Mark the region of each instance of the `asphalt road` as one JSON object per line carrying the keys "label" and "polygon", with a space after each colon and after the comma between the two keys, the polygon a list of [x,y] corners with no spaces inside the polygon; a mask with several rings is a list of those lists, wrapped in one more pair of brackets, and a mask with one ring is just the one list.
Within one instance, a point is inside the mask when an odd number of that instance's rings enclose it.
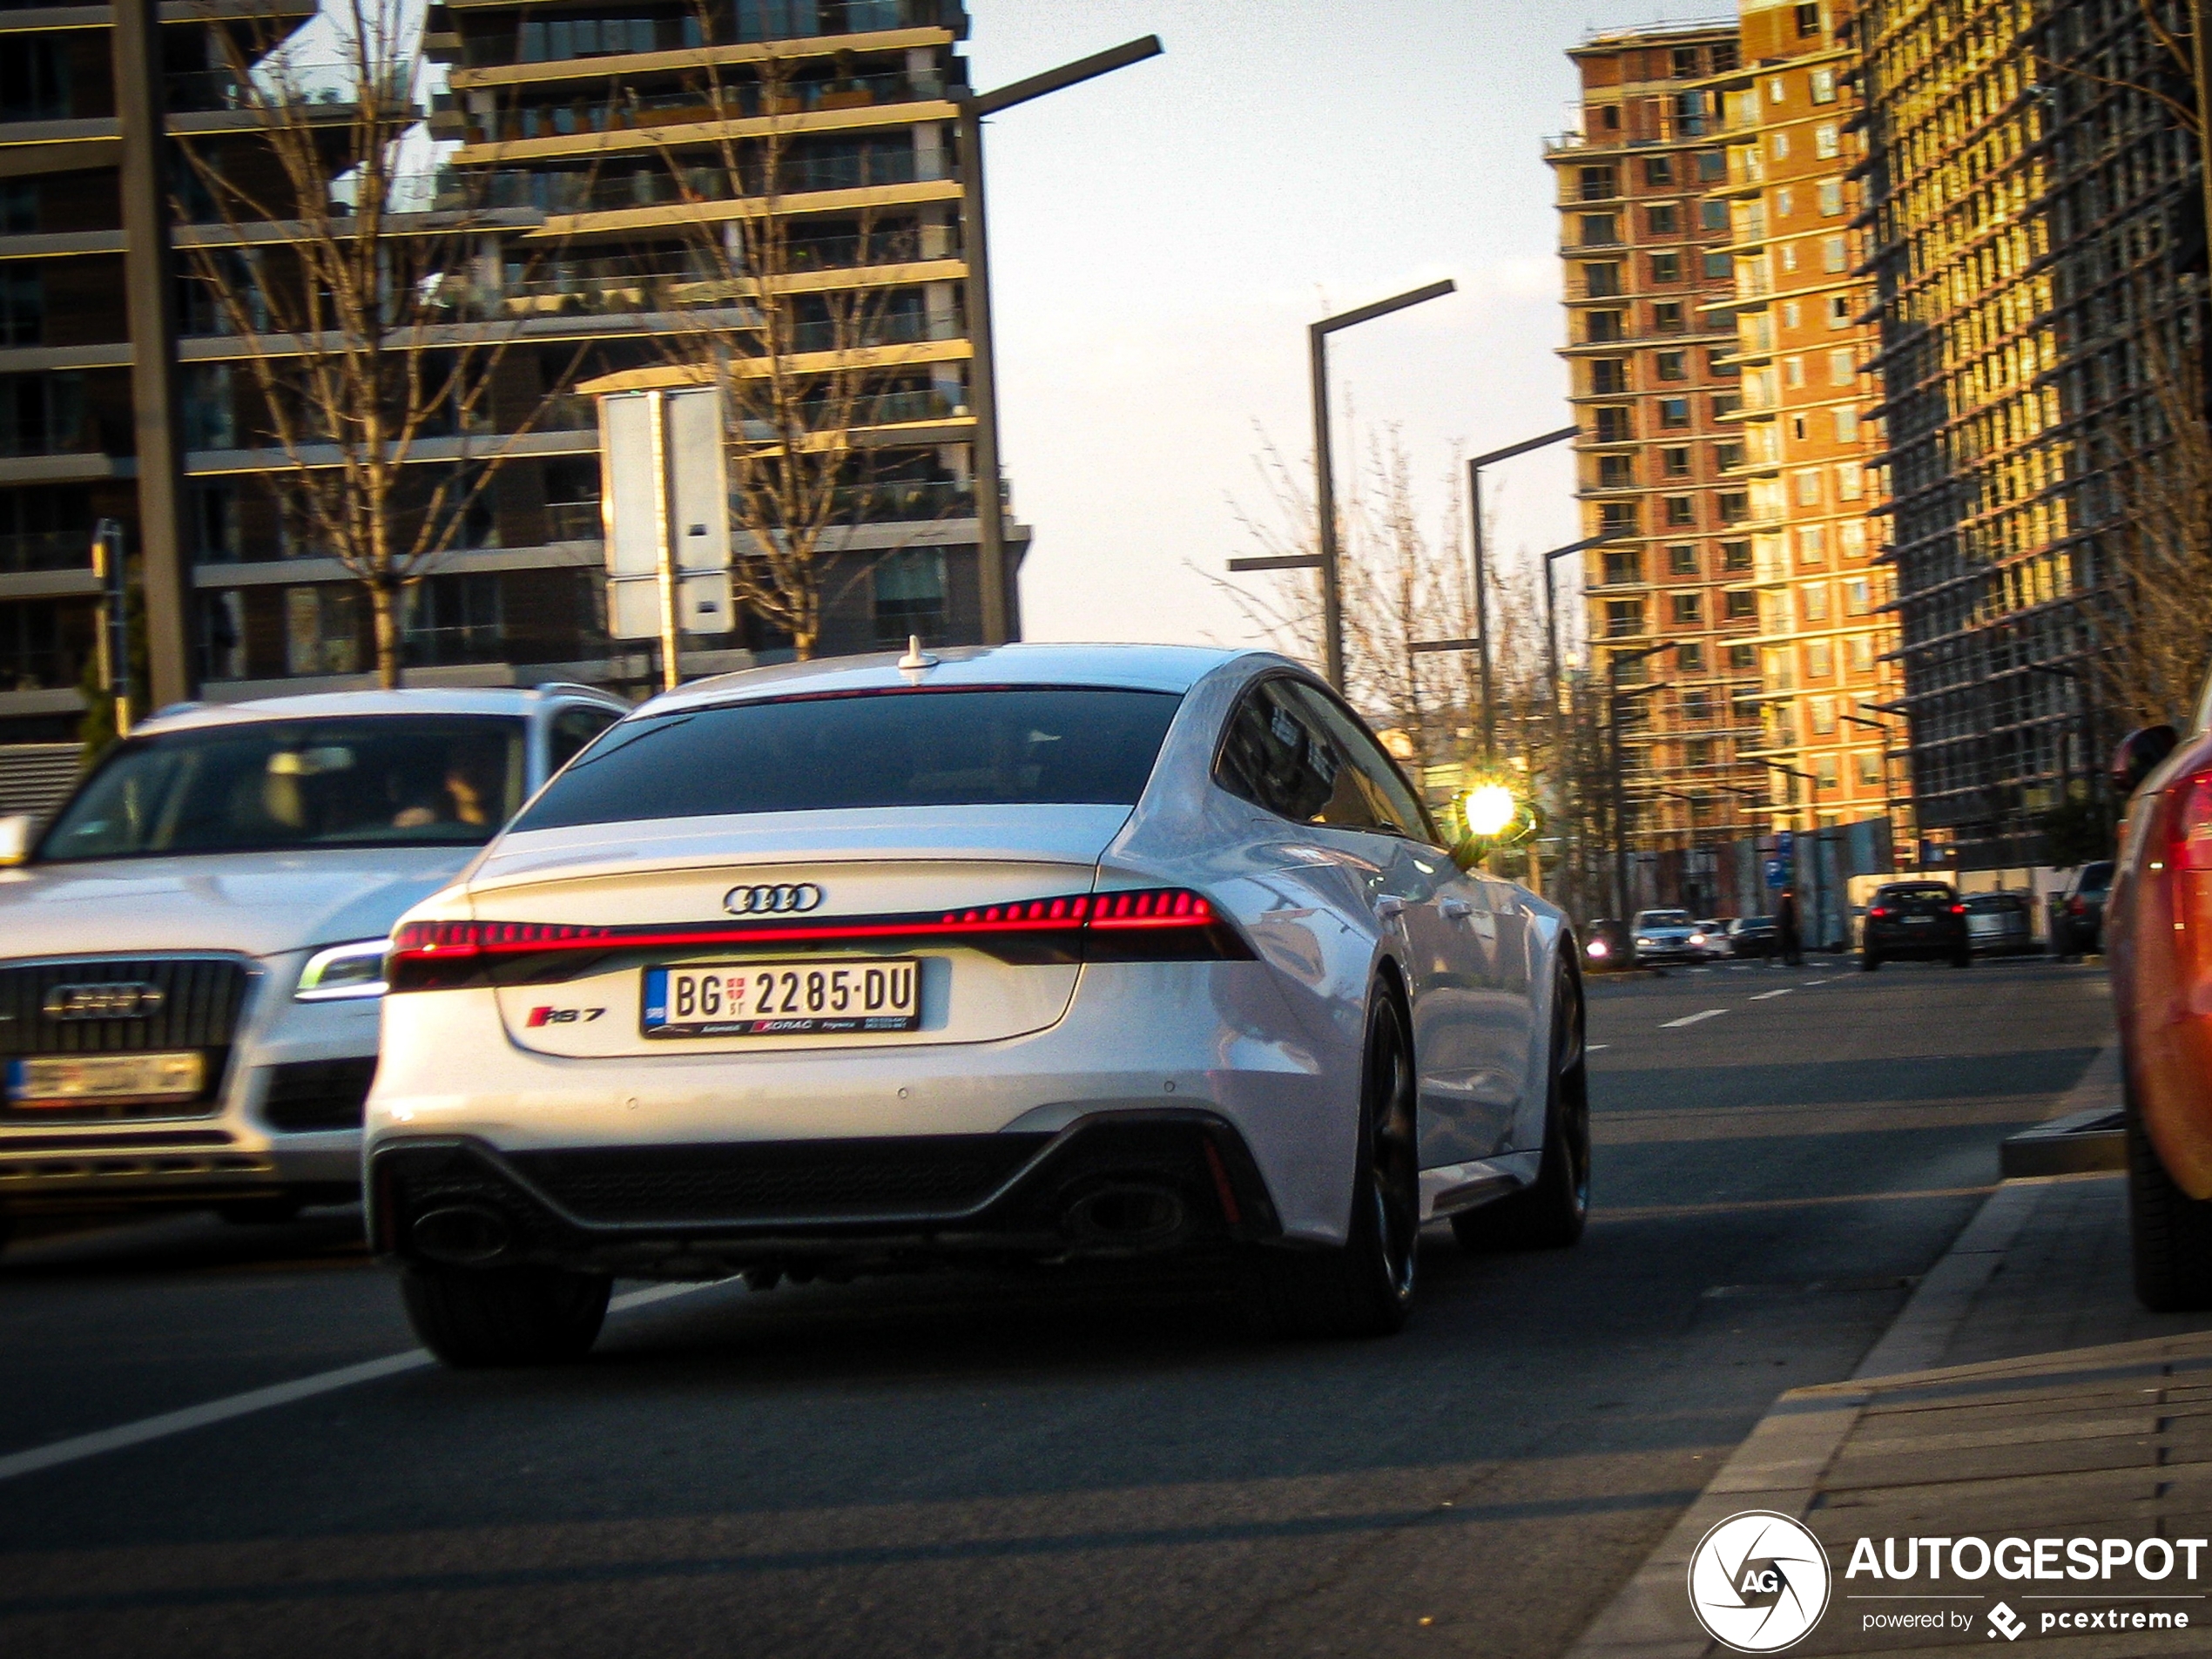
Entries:
{"label": "asphalt road", "polygon": [[[1258,1339],[1204,1282],[942,1278],[753,1293],[719,1285],[617,1313],[589,1364],[559,1372],[462,1375],[420,1367],[0,1480],[0,1655],[605,1655],[1028,1656],[1554,1655],[1572,1642],[1782,1389],[1846,1377],[1996,1178],[1999,1138],[2050,1113],[2110,1031],[2102,974],[2032,961],[2006,966],[1709,970],[1593,986],[1597,1217],[1576,1251],[1474,1258],[1432,1229],[1415,1322],[1398,1339],[1347,1345]],[[0,1456],[409,1349],[393,1291],[336,1213],[260,1231],[184,1217],[30,1240],[0,1257]]]}

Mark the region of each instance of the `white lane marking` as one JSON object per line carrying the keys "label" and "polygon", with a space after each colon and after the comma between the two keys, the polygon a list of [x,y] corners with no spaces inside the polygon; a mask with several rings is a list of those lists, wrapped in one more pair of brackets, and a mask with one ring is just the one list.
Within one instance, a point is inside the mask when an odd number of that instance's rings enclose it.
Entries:
{"label": "white lane marking", "polygon": [[1749,1000],[1754,1001],[1766,1000],[1791,994],[1795,988],[1782,988],[1777,989],[1753,995]]}
{"label": "white lane marking", "polygon": [[[0,1457],[0,1481],[48,1469],[431,1366],[435,1362],[427,1351],[418,1349],[277,1384]],[[612,1298],[610,1312],[624,1312],[728,1282],[663,1284]]]}
{"label": "white lane marking", "polygon": [[1808,987],[1824,985],[1832,981],[1828,979],[1820,979],[1812,981],[1804,981],[1801,983]]}
{"label": "white lane marking", "polygon": [[1611,1046],[1607,1044],[1594,1044],[1585,1043],[1585,1053],[1602,1051]]}
{"label": "white lane marking", "polygon": [[1675,1028],[1689,1026],[1728,1012],[1726,1008],[1712,1008],[1662,1023],[1661,1028]]}

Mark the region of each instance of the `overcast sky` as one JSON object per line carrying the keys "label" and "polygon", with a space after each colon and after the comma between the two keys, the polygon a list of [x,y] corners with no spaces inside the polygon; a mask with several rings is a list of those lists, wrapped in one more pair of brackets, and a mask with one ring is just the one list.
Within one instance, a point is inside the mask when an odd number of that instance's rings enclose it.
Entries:
{"label": "overcast sky", "polygon": [[[1231,504],[1268,505],[1252,466],[1263,431],[1311,478],[1304,326],[1317,317],[1448,276],[1460,293],[1336,337],[1332,375],[1361,423],[1397,421],[1440,516],[1453,453],[1491,448],[1566,424],[1555,219],[1541,140],[1567,126],[1575,84],[1564,50],[1592,29],[1732,15],[1728,0],[1687,5],[1625,0],[971,0],[973,78],[984,90],[1150,32],[1162,37],[1166,55],[996,117],[988,130],[988,179],[1006,460],[1018,511],[1037,536],[1022,587],[1026,635],[1037,639],[1241,640],[1243,618],[1199,574],[1251,549]],[[1576,535],[1568,457],[1554,450],[1501,469],[1494,488],[1505,546],[1538,551]]]}

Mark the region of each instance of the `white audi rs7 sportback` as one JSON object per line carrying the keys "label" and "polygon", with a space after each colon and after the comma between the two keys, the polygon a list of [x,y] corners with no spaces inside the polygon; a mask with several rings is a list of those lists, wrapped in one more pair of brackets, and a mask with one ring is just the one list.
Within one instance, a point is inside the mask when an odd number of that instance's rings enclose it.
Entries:
{"label": "white audi rs7 sportback", "polygon": [[755,1286],[955,1262],[1021,1264],[1197,1250],[1242,1263],[1257,1304],[1276,1329],[1320,1334],[1386,1333],[1406,1317],[1422,1222],[1447,1217],[1468,1244],[1568,1245],[1583,1230],[1590,1159],[1577,953],[1561,913],[1514,882],[1459,867],[1418,796],[1353,711],[1308,671],[1272,654],[1171,647],[1021,645],[788,665],[702,681],[647,703],[585,749],[448,888],[412,909],[393,935],[365,1154],[374,1248],[400,1267],[407,1307],[423,1341],[451,1364],[539,1363],[581,1355],[597,1337],[612,1278],[745,1278]]}

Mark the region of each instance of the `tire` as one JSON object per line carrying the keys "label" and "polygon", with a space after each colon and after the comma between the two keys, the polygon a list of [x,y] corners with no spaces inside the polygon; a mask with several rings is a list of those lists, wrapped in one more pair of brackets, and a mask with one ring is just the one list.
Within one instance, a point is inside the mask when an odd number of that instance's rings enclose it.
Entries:
{"label": "tire", "polygon": [[577,1360],[589,1352],[603,1324],[612,1281],[599,1276],[541,1267],[458,1269],[410,1265],[403,1270],[400,1287],[410,1323],[421,1343],[447,1366],[461,1368],[550,1365]]}
{"label": "tire", "polygon": [[1454,1235],[1463,1248],[1478,1251],[1570,1248],[1584,1232],[1588,1211],[1591,1148],[1582,1003],[1572,976],[1561,968],[1555,980],[1543,1150],[1535,1181],[1525,1190],[1451,1218]]}
{"label": "tire", "polygon": [[216,1213],[225,1223],[235,1225],[269,1225],[287,1224],[297,1218],[302,1207],[299,1200],[287,1196],[234,1201],[217,1205]]}
{"label": "tire", "polygon": [[2134,1291],[2142,1305],[2154,1312],[2192,1312],[2212,1308],[2212,1200],[2192,1199],[2170,1179],[2145,1132],[2131,1086],[2128,1091],[2125,1122],[2130,1244]]}
{"label": "tire", "polygon": [[1863,971],[1871,973],[1878,970],[1882,964],[1883,960],[1879,953],[1871,949],[1863,948],[1861,954],[1861,966]]}
{"label": "tire", "polygon": [[1955,952],[1950,958],[1952,966],[1957,968],[1966,969],[1973,967],[1974,960],[1970,948],[1964,948]]}
{"label": "tire", "polygon": [[1265,1249],[1258,1261],[1258,1309],[1264,1327],[1278,1336],[1344,1339],[1389,1335],[1402,1328],[1411,1309],[1417,1271],[1420,1227],[1416,1079],[1406,1014],[1395,991],[1379,983],[1371,998],[1363,1065],[1361,1111],[1349,1231],[1345,1245],[1318,1250]]}

